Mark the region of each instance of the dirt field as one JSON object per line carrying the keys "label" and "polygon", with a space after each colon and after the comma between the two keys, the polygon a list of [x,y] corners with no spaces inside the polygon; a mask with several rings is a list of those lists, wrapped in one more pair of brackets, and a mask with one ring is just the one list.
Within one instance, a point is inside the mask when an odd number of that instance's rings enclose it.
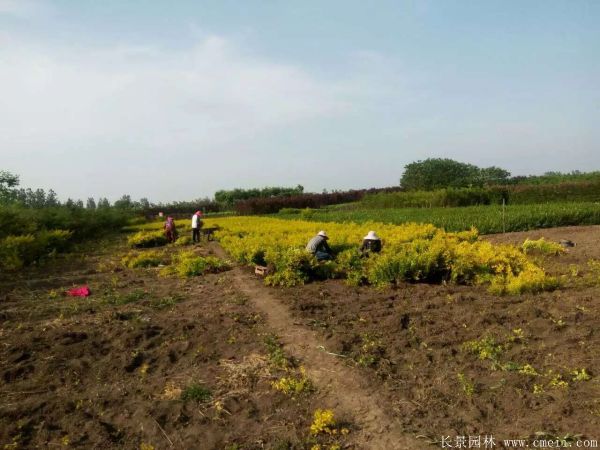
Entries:
{"label": "dirt field", "polygon": [[[118,259],[126,251],[122,237],[97,244],[95,248],[30,269],[19,275],[0,274],[0,444],[7,448],[46,448],[50,447],[152,449],[274,449],[303,448],[403,449],[441,448],[445,436],[455,445],[458,436],[494,436],[498,449],[502,439],[546,437],[600,439],[600,299],[600,275],[587,261],[600,258],[600,227],[577,227],[487,237],[496,242],[520,243],[526,238],[569,239],[578,244],[562,256],[537,256],[549,271],[562,277],[562,289],[544,294],[500,297],[489,295],[484,288],[408,284],[384,291],[349,287],[337,280],[286,289],[265,288],[246,267],[184,280],[158,276],[158,269],[122,269]],[[271,383],[283,376],[300,376],[302,366],[314,389],[291,397],[274,389]],[[335,434],[310,435],[310,427],[316,408],[332,409],[339,423]],[[88,283],[93,293],[89,298],[68,298],[59,294],[70,286]],[[197,248],[197,253],[226,256],[213,242]]]}

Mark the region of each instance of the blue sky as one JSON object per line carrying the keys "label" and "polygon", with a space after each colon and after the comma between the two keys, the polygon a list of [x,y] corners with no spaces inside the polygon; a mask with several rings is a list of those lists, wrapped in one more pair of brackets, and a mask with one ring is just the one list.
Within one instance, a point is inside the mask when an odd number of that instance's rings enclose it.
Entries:
{"label": "blue sky", "polygon": [[429,157],[447,157],[484,166],[499,165],[518,175],[552,170],[600,170],[600,1],[376,1],[248,1],[0,0],[0,168],[20,174],[23,186],[53,188],[63,197],[109,196],[112,200],[125,193],[158,201],[180,200],[212,195],[216,189],[302,184],[310,191],[396,185],[406,163]]}

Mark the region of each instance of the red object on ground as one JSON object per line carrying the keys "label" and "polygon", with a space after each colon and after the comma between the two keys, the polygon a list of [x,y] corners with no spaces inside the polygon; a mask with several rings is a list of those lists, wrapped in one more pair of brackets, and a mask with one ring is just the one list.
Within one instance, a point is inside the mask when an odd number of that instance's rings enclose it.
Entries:
{"label": "red object on ground", "polygon": [[88,286],[86,285],[81,287],[75,288],[73,288],[67,291],[67,296],[85,297],[89,296],[91,292]]}

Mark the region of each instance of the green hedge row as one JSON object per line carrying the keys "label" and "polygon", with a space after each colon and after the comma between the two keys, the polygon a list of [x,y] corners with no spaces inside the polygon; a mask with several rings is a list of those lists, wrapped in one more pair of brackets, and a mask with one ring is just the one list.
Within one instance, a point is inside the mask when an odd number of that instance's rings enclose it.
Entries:
{"label": "green hedge row", "polygon": [[91,210],[79,208],[57,207],[34,209],[12,205],[0,207],[0,270],[17,270],[53,253],[66,251],[72,242],[92,238],[110,231],[118,230],[128,223],[129,213],[112,208],[108,209]]}
{"label": "green hedge row", "polygon": [[367,194],[359,203],[360,207],[371,208],[396,208],[449,207],[483,205],[502,204],[503,200],[508,204],[526,204],[576,202],[600,202],[600,181],[592,181],[590,182],[567,182],[556,184],[497,186],[481,188],[450,188],[433,191],[412,191],[387,193]]}
{"label": "green hedge row", "polygon": [[30,234],[15,236],[7,236],[0,240],[0,268],[7,270],[17,270],[38,260],[43,257],[56,252],[61,252],[67,250],[72,237],[72,232],[64,230],[42,230],[34,235]]}

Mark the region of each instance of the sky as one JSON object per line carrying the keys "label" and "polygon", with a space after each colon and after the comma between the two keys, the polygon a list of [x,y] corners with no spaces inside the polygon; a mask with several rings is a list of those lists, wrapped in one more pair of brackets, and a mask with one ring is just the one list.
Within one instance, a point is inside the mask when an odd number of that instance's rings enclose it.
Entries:
{"label": "sky", "polygon": [[446,157],[482,166],[501,166],[516,175],[539,174],[547,171],[600,170],[600,2],[593,0],[481,0],[375,0],[259,0],[177,0],[0,0],[0,169],[20,175],[22,187],[53,189],[63,198],[107,197],[113,201],[124,194],[157,201],[189,200],[212,195],[219,189],[304,185],[306,191],[397,186],[405,164],[431,157]]}

